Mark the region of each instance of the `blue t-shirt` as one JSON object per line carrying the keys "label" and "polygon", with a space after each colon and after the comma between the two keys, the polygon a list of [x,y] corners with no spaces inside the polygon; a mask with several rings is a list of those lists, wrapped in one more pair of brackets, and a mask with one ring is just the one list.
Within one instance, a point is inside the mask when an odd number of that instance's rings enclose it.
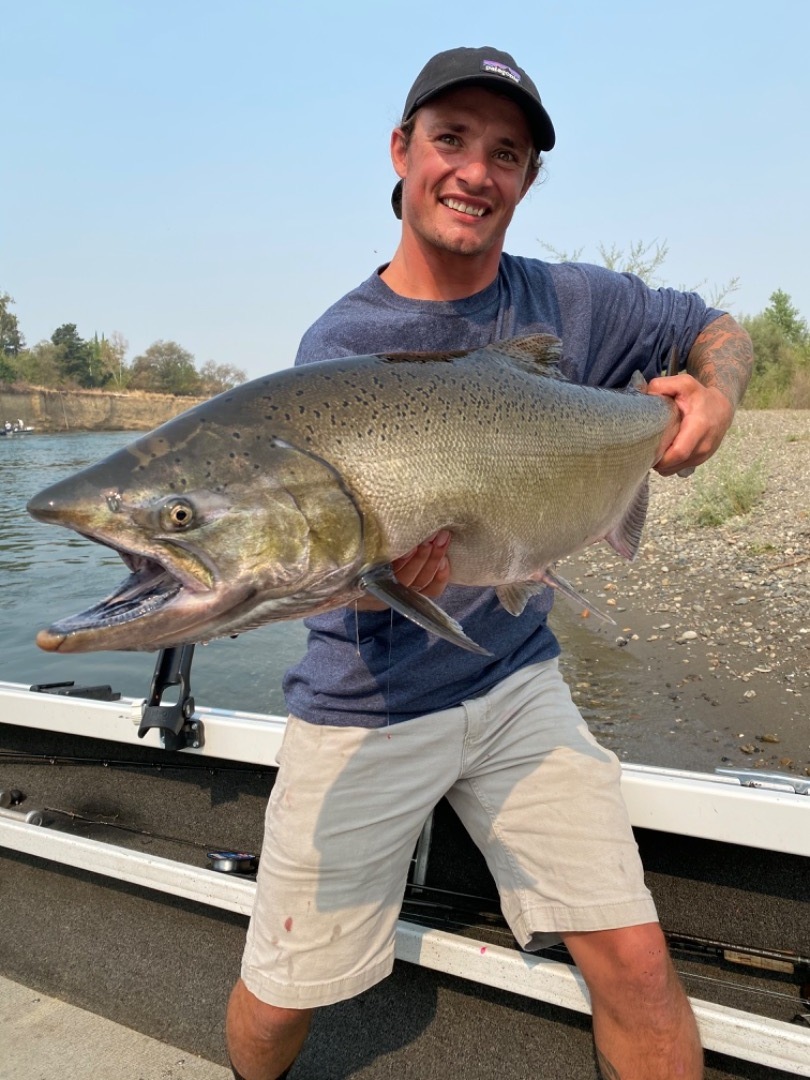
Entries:
{"label": "blue t-shirt", "polygon": [[[379,271],[328,309],[303,336],[296,364],[344,356],[403,351],[441,351],[479,348],[497,340],[537,333],[553,333],[563,341],[562,370],[570,379],[592,385],[623,388],[637,370],[650,379],[661,372],[673,343],[685,360],[699,332],[722,313],[708,307],[697,294],[668,289],[650,289],[637,277],[586,264],[554,264],[502,254],[497,280],[482,292],[457,301],[412,300],[394,293],[380,278]],[[553,595],[549,588],[532,598],[519,618],[505,611],[492,589],[450,585],[438,601],[460,623],[468,635],[493,655],[482,657],[434,636],[393,611],[356,613],[354,608],[342,608],[305,620],[309,632],[307,653],[285,676],[284,689],[289,712],[313,723],[378,727],[453,706],[485,692],[519,668],[557,656],[560,648],[546,621]]]}

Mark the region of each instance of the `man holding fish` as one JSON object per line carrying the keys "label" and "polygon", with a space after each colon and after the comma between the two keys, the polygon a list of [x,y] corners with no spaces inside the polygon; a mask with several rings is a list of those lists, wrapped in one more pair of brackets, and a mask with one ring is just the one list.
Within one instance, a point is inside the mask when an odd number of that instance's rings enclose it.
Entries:
{"label": "man holding fish", "polygon": [[[427,814],[445,794],[481,849],[498,884],[504,913],[521,947],[535,950],[563,940],[591,991],[597,1061],[603,1077],[642,1080],[701,1077],[702,1053],[694,1017],[668,955],[620,793],[618,761],[592,739],[557,670],[559,647],[546,623],[552,589],[538,587],[506,603],[491,590],[449,584],[456,540],[451,524],[393,563],[398,583],[441,604],[482,648],[468,651],[428,633],[386,606],[379,593],[311,619],[308,653],[284,680],[290,717],[268,812],[255,906],[242,971],[229,1006],[228,1039],[234,1074],[244,1080],[270,1080],[287,1075],[306,1037],[313,1009],[355,996],[385,977],[393,966],[395,927],[413,848]],[[673,400],[676,419],[654,459],[664,476],[699,465],[714,453],[729,427],[751,371],[750,340],[729,315],[707,307],[695,294],[650,289],[637,279],[589,265],[544,263],[503,254],[504,238],[514,211],[537,177],[541,153],[554,147],[555,132],[534,83],[507,53],[488,47],[451,50],[433,57],[417,78],[391,140],[391,160],[400,179],[391,202],[402,221],[401,241],[391,261],[323,315],[302,340],[297,363],[361,354],[469,351],[524,335],[551,334],[563,340],[561,368],[567,379],[594,386],[625,388],[637,370],[650,379],[647,392]],[[645,506],[637,501],[606,537],[617,549],[634,554]],[[686,370],[667,378],[657,377],[673,346],[686,361]],[[403,474],[419,464],[403,460]]]}

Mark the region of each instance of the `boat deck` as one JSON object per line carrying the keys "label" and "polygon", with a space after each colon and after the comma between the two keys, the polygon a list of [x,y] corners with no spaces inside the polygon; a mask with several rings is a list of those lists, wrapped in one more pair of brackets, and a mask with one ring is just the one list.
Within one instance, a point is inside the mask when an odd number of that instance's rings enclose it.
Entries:
{"label": "boat deck", "polygon": [[[46,829],[5,821],[6,836],[19,832],[20,845],[0,847],[0,896],[3,907],[0,971],[9,980],[118,1025],[109,1055],[117,1063],[119,1036],[123,1054],[132,1030],[169,1047],[179,1062],[198,1057],[220,1068],[225,1064],[223,1024],[226,1001],[239,967],[253,883],[208,870],[205,852],[216,849],[259,850],[264,808],[276,771],[268,764],[180,753],[2,722],[0,726],[0,788],[19,787],[51,817]],[[352,1001],[320,1011],[292,1080],[446,1080],[461,1076],[468,1080],[594,1080],[589,1016],[513,990],[543,974],[514,944],[499,918],[493,887],[480,857],[444,803],[437,808],[429,855],[408,895],[394,976]],[[690,997],[762,1017],[764,1031],[750,1035],[758,1052],[768,1039],[768,1022],[778,1025],[783,1051],[797,1059],[789,1072],[710,1050],[707,1080],[750,1080],[810,1074],[810,1036],[806,1025],[808,974],[802,961],[789,971],[769,954],[791,952],[801,960],[810,953],[806,898],[810,891],[810,858],[791,851],[790,835],[777,840],[787,851],[767,850],[639,827],[637,833],[654,893]],[[83,863],[83,844],[133,865],[129,881]],[[12,1042],[26,1037],[25,1014],[34,1015],[26,991],[17,989],[11,1009]],[[783,812],[810,812],[810,797],[763,793],[762,807],[781,801]],[[557,952],[550,967],[585,1008],[574,970]],[[53,1076],[106,1076],[79,1039],[77,1071]],[[161,1059],[143,1071],[143,1080],[196,1075]],[[162,873],[188,876],[182,896],[156,884]],[[76,724],[82,709],[113,718],[114,708],[76,704],[67,709]],[[484,985],[484,967],[489,963],[507,973],[500,985]],[[31,1045],[42,1057],[40,1076],[48,1080],[50,1045]],[[716,943],[733,942],[749,950],[742,962]],[[675,783],[659,813],[682,804]],[[76,862],[53,857],[59,847],[75,847]],[[430,948],[442,950],[443,971],[430,967]],[[72,1013],[53,1008],[54,1016],[64,1016],[71,1047]],[[457,945],[462,957],[458,970],[446,959]],[[218,736],[212,717],[208,732],[213,747]],[[152,874],[155,884],[144,888],[142,875]],[[645,816],[644,804],[634,810],[634,820]]]}

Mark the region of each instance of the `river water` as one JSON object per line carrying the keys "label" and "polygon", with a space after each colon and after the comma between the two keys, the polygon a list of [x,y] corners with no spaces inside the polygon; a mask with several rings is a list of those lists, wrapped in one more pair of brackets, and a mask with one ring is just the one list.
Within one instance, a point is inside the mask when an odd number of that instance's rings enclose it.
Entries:
{"label": "river water", "polygon": [[[136,437],[132,432],[74,433],[0,437],[0,680],[29,684],[72,680],[85,685],[108,684],[126,696],[147,697],[157,654],[112,652],[68,655],[47,654],[38,649],[34,641],[37,630],[58,618],[82,610],[111,591],[127,572],[118,554],[59,527],[38,523],[26,513],[26,501],[41,489],[124,446]],[[306,632],[301,622],[287,622],[263,628],[233,640],[215,641],[195,651],[191,682],[196,701],[207,706],[283,714],[282,673],[304,650]]]}

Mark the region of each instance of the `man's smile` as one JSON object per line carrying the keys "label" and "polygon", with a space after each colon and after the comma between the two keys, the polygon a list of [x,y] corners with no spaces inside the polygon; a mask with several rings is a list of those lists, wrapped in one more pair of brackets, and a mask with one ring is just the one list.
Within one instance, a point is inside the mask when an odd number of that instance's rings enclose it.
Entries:
{"label": "man's smile", "polygon": [[456,211],[478,218],[483,217],[487,212],[486,208],[482,207],[477,207],[457,199],[447,197],[440,200],[442,204]]}

